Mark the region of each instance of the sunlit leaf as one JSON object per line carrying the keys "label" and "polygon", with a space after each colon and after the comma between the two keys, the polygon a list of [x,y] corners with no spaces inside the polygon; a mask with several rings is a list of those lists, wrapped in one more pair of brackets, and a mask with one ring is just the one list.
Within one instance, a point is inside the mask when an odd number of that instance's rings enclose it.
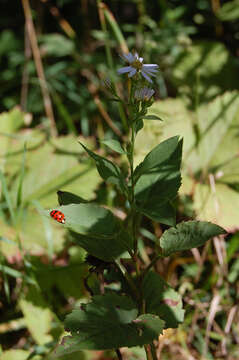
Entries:
{"label": "sunlit leaf", "polygon": [[114,139],[108,139],[110,140],[106,140],[100,141],[111,149],[118,153],[123,154],[125,154],[126,153],[122,146],[120,142]]}
{"label": "sunlit leaf", "polygon": [[218,225],[207,222],[199,221],[189,221],[187,222],[183,222],[179,224],[175,227],[170,228],[164,232],[160,239],[160,245],[163,250],[163,253],[166,257],[175,252],[191,249],[203,245],[206,241],[215,236],[227,233],[224,229]]}

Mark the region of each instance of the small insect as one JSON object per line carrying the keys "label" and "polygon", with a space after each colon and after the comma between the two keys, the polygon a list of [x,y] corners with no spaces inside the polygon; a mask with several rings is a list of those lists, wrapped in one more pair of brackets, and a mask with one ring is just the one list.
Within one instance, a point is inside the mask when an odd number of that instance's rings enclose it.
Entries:
{"label": "small insect", "polygon": [[60,223],[64,224],[65,222],[65,216],[61,211],[57,210],[53,210],[50,212],[50,216]]}

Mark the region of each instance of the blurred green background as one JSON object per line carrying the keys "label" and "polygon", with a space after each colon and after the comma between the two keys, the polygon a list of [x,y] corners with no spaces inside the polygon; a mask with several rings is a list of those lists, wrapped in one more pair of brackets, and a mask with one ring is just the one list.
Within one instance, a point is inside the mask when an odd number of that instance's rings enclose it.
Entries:
{"label": "blurred green background", "polygon": [[[161,261],[156,270],[182,294],[186,311],[185,323],[177,330],[167,331],[159,340],[158,354],[160,359],[167,360],[175,356],[180,360],[228,359],[235,360],[239,358],[239,321],[238,309],[239,287],[239,115],[239,1],[205,0],[186,1],[172,0],[113,0],[104,2],[91,0],[31,0],[13,1],[1,0],[0,25],[0,197],[0,360],[52,359],[52,352],[63,332],[62,320],[78,302],[88,298],[83,282],[89,268],[84,262],[85,254],[59,224],[42,216],[43,208],[54,208],[57,204],[57,190],[70,191],[90,201],[96,201],[116,210],[118,215],[124,215],[125,202],[113,187],[102,182],[93,164],[83,152],[78,142],[79,138],[92,149],[100,147],[99,140],[105,138],[125,139],[127,135],[123,108],[110,100],[104,81],[111,78],[119,93],[123,94],[121,79],[115,72],[122,64],[119,54],[128,50],[137,50],[147,63],[158,63],[161,74],[155,79],[156,101],[150,111],[162,118],[164,122],[148,121],[136,140],[136,162],[140,161],[151,148],[167,137],[180,134],[184,139],[183,184],[175,204],[179,221],[195,218],[215,222],[226,228],[229,234],[226,238],[215,238],[204,247]],[[165,227],[144,221],[141,228],[142,256],[147,261],[155,233],[158,237]],[[116,356],[110,352],[83,352],[64,356],[64,360],[87,359],[112,359]],[[122,351],[124,359],[144,359],[143,349],[126,349]],[[124,168],[124,160],[109,152]],[[101,146],[101,152],[107,154],[107,149]]]}

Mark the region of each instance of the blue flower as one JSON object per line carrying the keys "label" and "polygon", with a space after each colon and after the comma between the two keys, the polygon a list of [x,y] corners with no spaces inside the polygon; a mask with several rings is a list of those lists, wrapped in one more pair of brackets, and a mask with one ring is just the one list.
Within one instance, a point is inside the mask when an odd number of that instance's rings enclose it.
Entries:
{"label": "blue flower", "polygon": [[122,56],[123,60],[124,60],[129,63],[129,66],[123,67],[118,70],[118,73],[121,74],[127,73],[129,77],[133,77],[136,73],[141,73],[144,78],[148,81],[152,83],[151,76],[155,76],[158,71],[158,65],[156,64],[144,64],[143,62],[143,58],[139,57],[138,53],[129,53],[127,54],[123,54]]}

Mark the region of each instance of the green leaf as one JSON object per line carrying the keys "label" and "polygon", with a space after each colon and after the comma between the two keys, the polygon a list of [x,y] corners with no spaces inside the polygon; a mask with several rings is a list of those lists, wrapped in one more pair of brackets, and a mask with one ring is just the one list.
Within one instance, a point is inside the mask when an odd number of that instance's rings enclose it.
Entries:
{"label": "green leaf", "polygon": [[239,17],[239,0],[233,0],[235,1],[230,1],[222,5],[219,9],[216,14],[221,21],[230,21],[237,20]]}
{"label": "green leaf", "polygon": [[123,229],[114,235],[103,238],[99,236],[98,237],[94,236],[89,236],[72,233],[72,236],[76,243],[86,250],[90,254],[104,261],[109,262],[113,261],[123,253],[132,249],[133,245],[132,239],[127,232],[123,230]]}
{"label": "green leaf", "polygon": [[[71,205],[62,206],[55,209],[64,213],[65,217],[65,225],[59,225],[65,227],[72,231],[74,240],[89,253],[105,261],[111,261],[124,252],[132,249],[132,241],[127,232],[123,228],[120,222],[112,213],[112,212],[104,208],[94,204],[69,204]],[[45,212],[49,217],[49,212]]]}
{"label": "green leaf", "polygon": [[[206,41],[199,41],[186,48],[185,51],[180,53],[173,67],[171,80],[178,89],[180,94],[191,100],[191,105],[195,105],[195,94],[197,97],[197,101],[201,103],[209,103],[214,98],[219,95],[222,95],[225,91],[238,88],[235,74],[238,70],[238,66],[235,62],[233,56],[231,56],[225,45],[220,42]],[[198,114],[194,117],[197,118]]]}
{"label": "green leaf", "polygon": [[178,324],[183,322],[184,318],[184,311],[182,307],[182,300],[180,295],[156,273],[149,271],[145,277],[143,283],[143,295],[145,300],[146,308],[146,312],[158,315],[161,319],[165,321],[165,325],[164,328],[177,328]]}
{"label": "green leaf", "polygon": [[166,164],[167,162],[171,157],[174,153],[178,146],[179,142],[179,138],[178,136],[174,136],[164,141],[158,145],[152,150],[148,153],[142,163],[138,165],[134,171],[134,175],[135,181],[136,182],[139,177],[143,174],[148,172],[156,167],[158,167],[165,163]]}
{"label": "green leaf", "polygon": [[100,141],[104,144],[111,149],[120,154],[126,154],[126,153],[122,146],[120,142],[114,139],[108,139],[110,140],[106,140]]}
{"label": "green leaf", "polygon": [[161,204],[152,201],[152,203],[148,202],[144,207],[136,207],[139,212],[140,212],[154,221],[159,222],[163,224],[171,226],[175,226],[176,222],[176,211],[174,207],[168,202]]}
{"label": "green leaf", "polygon": [[60,191],[60,189],[57,193],[59,205],[79,204],[83,203],[87,203],[88,201],[79,196],[74,194],[70,192],[64,191]]}
{"label": "green leaf", "polygon": [[[95,190],[101,181],[100,177],[98,176],[97,171],[90,160],[82,161],[79,163],[78,159],[84,151],[79,146],[76,137],[71,135],[60,137],[54,140],[53,145],[46,142],[34,151],[27,151],[26,156],[24,179],[22,190],[22,202],[26,204],[34,200],[39,200],[42,206],[46,207],[53,206],[56,202],[56,193],[59,189],[72,192],[84,198],[91,199],[95,197]],[[18,172],[22,161],[22,153],[13,159],[18,165],[16,170]],[[12,187],[12,193],[16,194],[19,182],[17,178]],[[9,163],[8,171],[12,174],[12,163]],[[20,149],[22,152],[22,143]]]}
{"label": "green leaf", "polygon": [[135,127],[136,134],[144,127],[144,123],[142,119],[140,119],[136,122]]}
{"label": "green leaf", "polygon": [[146,115],[142,118],[144,119],[149,120],[158,120],[163,121],[159,116],[155,115],[151,114],[153,115]]}
{"label": "green leaf", "polygon": [[[239,195],[234,185],[239,183],[239,169],[238,144],[238,126],[239,94],[236,90],[232,92],[226,92],[212,101],[204,105],[199,106],[196,114],[188,110],[183,101],[179,99],[169,99],[154,103],[150,110],[154,113],[165,118],[165,123],[145,122],[144,128],[136,138],[135,159],[137,163],[141,160],[148,150],[159,141],[180,133],[184,140],[183,152],[182,185],[179,190],[179,194],[192,196],[193,204],[192,204],[198,220],[214,222],[216,218],[217,223],[229,230],[235,228],[238,223],[238,217],[235,208],[239,207]],[[195,122],[197,124],[201,138],[198,144],[194,129]]]}
{"label": "green leaf", "polygon": [[51,341],[52,337],[49,333],[51,329],[51,323],[53,316],[52,312],[47,308],[43,308],[34,304],[30,301],[25,300],[21,299],[19,303],[20,308],[23,313],[24,317],[25,323],[32,336],[37,343],[38,344],[43,344]]}
{"label": "green leaf", "polygon": [[61,34],[56,33],[54,34],[50,34],[42,35],[40,39],[42,43],[41,47],[43,49],[47,56],[50,55],[48,56],[60,57],[70,55],[73,53],[75,48],[74,41]]}
{"label": "green leaf", "polygon": [[11,349],[13,350],[8,350],[4,351],[1,355],[1,360],[27,360],[29,356],[29,351],[17,349]]}
{"label": "green leaf", "polygon": [[222,234],[226,234],[226,231],[221,227],[217,225],[208,222],[192,221],[184,222],[179,224],[175,227],[165,231],[160,239],[160,245],[163,250],[163,254],[166,256],[178,251],[188,250],[203,245],[206,241],[215,236]]}
{"label": "green leaf", "polygon": [[67,337],[64,346],[64,350],[68,350],[71,345],[71,350],[75,351],[83,349],[97,350],[117,348],[125,346],[129,347],[147,344],[158,338],[163,329],[164,323],[157,315],[147,314],[137,317],[138,313],[137,307],[129,297],[112,294],[107,294],[102,296],[94,296],[91,303],[86,304],[82,304],[80,309],[73,310],[73,312],[66,317],[65,324],[66,331],[71,331],[73,337]]}
{"label": "green leaf", "polygon": [[[137,209],[142,213],[151,219],[168,225],[175,225],[175,211],[171,204],[172,200],[176,197],[179,188],[181,184],[181,177],[179,169],[180,169],[182,152],[182,140],[178,141],[178,137],[168,139],[172,141],[166,141],[162,143],[153,150],[138,167],[138,174],[141,174],[135,186],[135,196]],[[161,154],[166,160],[162,162],[157,158],[157,154]],[[172,144],[173,151],[170,149]],[[159,166],[155,165],[159,162]]]}
{"label": "green leaf", "polygon": [[54,208],[64,213],[65,217],[65,227],[79,234],[84,235],[90,235],[104,237],[112,236],[118,229],[118,222],[112,213],[112,212],[104,208],[94,204],[71,204]]}
{"label": "green leaf", "polygon": [[101,177],[107,182],[117,185],[118,187],[123,193],[127,191],[127,187],[126,186],[125,181],[121,173],[121,171],[119,167],[109,160],[101,156],[94,153],[81,143],[80,143],[87,153],[95,160],[97,169]]}

